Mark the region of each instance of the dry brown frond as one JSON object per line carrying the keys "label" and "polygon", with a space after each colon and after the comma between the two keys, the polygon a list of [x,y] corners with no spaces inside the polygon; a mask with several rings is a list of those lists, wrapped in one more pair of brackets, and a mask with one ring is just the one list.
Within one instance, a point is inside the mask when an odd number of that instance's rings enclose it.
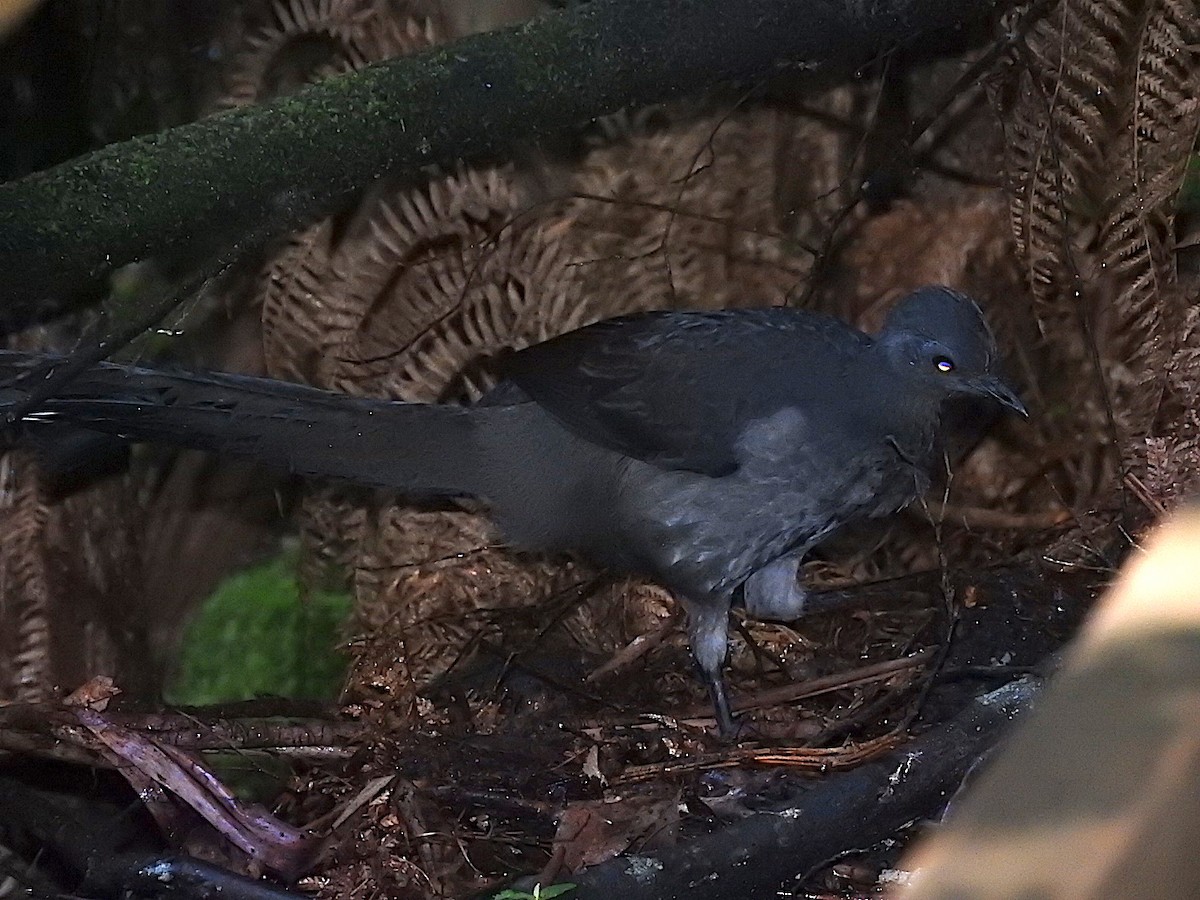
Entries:
{"label": "dry brown frond", "polygon": [[1017,55],[1018,74],[1013,85],[1015,99],[1009,124],[1009,174],[1012,180],[1013,231],[1027,270],[1027,281],[1036,299],[1051,308],[1069,273],[1071,249],[1078,223],[1067,216],[1084,213],[1096,203],[1094,179],[1102,176],[1102,154],[1115,126],[1111,123],[1124,50],[1135,24],[1123,0],[1063,0],[1037,24]]}
{"label": "dry brown frond", "polygon": [[71,689],[98,674],[118,677],[125,688],[135,693],[158,690],[163,657],[145,645],[146,626],[139,537],[142,512],[132,480],[113,477],[63,499],[52,495],[32,454],[14,450],[0,458],[0,570],[0,698],[34,701],[48,700],[59,689]]}
{"label": "dry brown frond", "polygon": [[1137,374],[1137,387],[1118,401],[1124,425],[1133,436],[1145,434],[1158,414],[1166,367],[1178,339],[1182,307],[1177,285],[1174,251],[1175,200],[1200,122],[1200,12],[1193,3],[1161,2],[1149,11],[1136,41],[1132,97],[1123,127],[1114,142],[1110,159],[1112,187],[1099,236],[1098,258],[1117,289],[1113,299],[1115,343],[1114,352],[1126,367]]}
{"label": "dry brown frond", "polygon": [[332,253],[333,220],[326,219],[290,237],[263,271],[258,293],[261,301],[264,359],[268,373],[273,377],[313,383],[327,342],[325,338],[329,303],[327,284],[330,279],[328,261]]}
{"label": "dry brown frond", "polygon": [[405,682],[392,684],[393,701],[408,703],[417,691],[447,671],[481,639],[496,639],[502,632],[501,625],[511,612],[545,601],[577,579],[570,568],[553,561],[523,559],[494,544],[495,534],[484,516],[465,512],[419,512],[389,504],[369,514],[355,570],[355,594],[360,598],[359,621],[366,634],[356,671],[348,679],[355,691],[365,685],[362,672],[383,654],[388,659],[403,658]]}
{"label": "dry brown frond", "polygon": [[[839,187],[845,175],[845,137],[783,110],[758,105],[721,114],[687,110],[649,115],[612,127],[621,137],[591,151],[570,178],[568,195],[573,224],[569,236],[572,263],[580,269],[582,293],[597,300],[606,316],[636,308],[716,308],[779,303],[808,274],[813,256],[803,245],[816,234],[824,215],[843,199]],[[832,108],[846,99],[848,89],[837,89],[822,100]]]}
{"label": "dry brown frond", "polygon": [[1192,305],[1183,314],[1179,342],[1166,367],[1166,388],[1159,433],[1145,438],[1146,469],[1143,479],[1151,500],[1160,508],[1170,510],[1182,501],[1195,498],[1200,492],[1200,309]]}
{"label": "dry brown frond", "polygon": [[1013,229],[1044,335],[1056,353],[1077,360],[1076,370],[1092,370],[1093,399],[1084,398],[1078,386],[1069,404],[1077,409],[1096,404],[1111,411],[1117,447],[1127,466],[1138,462],[1144,440],[1159,415],[1167,365],[1178,337],[1183,304],[1177,286],[1173,238],[1175,197],[1200,121],[1200,68],[1197,64],[1200,13],[1192,3],[1175,0],[1062,0],[1040,21],[1018,54],[1010,126]]}
{"label": "dry brown frond", "polygon": [[12,641],[1,656],[12,670],[4,672],[3,696],[19,701],[36,702],[48,699],[53,689],[53,665],[50,649],[53,633],[51,622],[49,568],[45,554],[45,535],[50,513],[33,460],[23,453],[5,454],[0,463],[0,498],[3,502],[2,517],[4,537],[0,547],[0,619],[7,623],[4,629]]}
{"label": "dry brown frond", "polygon": [[330,332],[331,345],[320,380],[324,385],[348,392],[426,400],[476,396],[485,383],[479,367],[495,353],[583,323],[587,303],[573,291],[574,275],[562,258],[556,223],[516,219],[526,203],[508,170],[467,170],[432,182],[423,190],[394,192],[364,205],[353,227],[359,235],[333,264],[337,281],[332,292],[345,300],[346,312]]}
{"label": "dry brown frond", "polygon": [[226,76],[226,89],[218,104],[222,107],[242,106],[291,92],[305,83],[351,70],[351,47],[371,12],[369,0],[276,0],[267,7],[265,21],[250,25],[233,57]]}
{"label": "dry brown frond", "polygon": [[274,0],[247,8],[248,22],[227,69],[223,94],[217,105],[222,108],[244,105],[287,94],[308,83],[361,68],[370,63],[410,53],[435,44],[441,21],[433,9],[422,15],[428,4],[404,3],[386,0]]}

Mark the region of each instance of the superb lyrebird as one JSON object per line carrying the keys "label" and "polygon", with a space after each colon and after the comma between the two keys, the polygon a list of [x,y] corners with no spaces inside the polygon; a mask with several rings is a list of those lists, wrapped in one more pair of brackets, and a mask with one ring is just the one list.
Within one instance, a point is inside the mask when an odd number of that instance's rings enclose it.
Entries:
{"label": "superb lyrebird", "polygon": [[[997,345],[977,305],[964,294],[928,286],[895,304],[878,335],[870,336],[835,318],[792,308],[647,313],[599,322],[511,355],[499,385],[473,406],[432,405],[354,398],[272,380],[233,375],[166,372],[103,363],[85,372],[27,418],[31,425],[51,420],[124,436],[247,457],[306,476],[325,476],[395,490],[413,499],[469,495],[482,498],[509,541],[525,548],[576,553],[608,566],[651,576],[676,594],[687,608],[692,652],[709,687],[722,731],[734,727],[722,674],[730,606],[740,592],[750,615],[791,620],[804,612],[806,595],[796,578],[804,554],[848,521],[893,513],[927,487],[945,400],[964,395],[988,397],[1024,415],[1021,399],[996,375]],[[46,363],[45,356],[0,352],[0,405],[26,396],[20,375]]]}

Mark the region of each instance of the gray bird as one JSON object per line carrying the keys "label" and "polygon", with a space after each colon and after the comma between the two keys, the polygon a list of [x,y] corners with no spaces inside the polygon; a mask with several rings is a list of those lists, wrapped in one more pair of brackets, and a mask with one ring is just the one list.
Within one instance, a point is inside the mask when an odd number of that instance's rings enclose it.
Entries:
{"label": "gray bird", "polygon": [[[789,308],[653,312],[599,322],[511,355],[501,383],[474,406],[429,405],[348,397],[288,383],[236,375],[171,373],[103,363],[81,375],[26,421],[66,423],[121,436],[246,457],[305,476],[331,477],[398,491],[409,498],[480,497],[510,542],[526,549],[575,553],[617,570],[648,575],[675,593],[687,607],[692,654],[709,689],[722,733],[735,730],[723,676],[729,609],[739,593],[750,616],[790,621],[805,612],[806,596],[796,577],[803,556],[845,523],[895,513],[927,488],[945,402],[954,397],[984,397],[1025,416],[1022,400],[996,375],[997,351],[993,335],[974,301],[945,287],[926,287],[898,302],[875,337],[825,315]],[[0,408],[24,397],[20,375],[47,364],[43,356],[0,352]]]}

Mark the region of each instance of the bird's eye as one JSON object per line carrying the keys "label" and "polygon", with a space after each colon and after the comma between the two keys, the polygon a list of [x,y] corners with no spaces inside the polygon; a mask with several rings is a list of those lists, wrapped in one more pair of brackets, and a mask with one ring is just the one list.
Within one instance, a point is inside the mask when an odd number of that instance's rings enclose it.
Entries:
{"label": "bird's eye", "polygon": [[942,355],[934,357],[933,362],[936,369],[942,373],[949,373],[955,370],[955,364],[949,357]]}

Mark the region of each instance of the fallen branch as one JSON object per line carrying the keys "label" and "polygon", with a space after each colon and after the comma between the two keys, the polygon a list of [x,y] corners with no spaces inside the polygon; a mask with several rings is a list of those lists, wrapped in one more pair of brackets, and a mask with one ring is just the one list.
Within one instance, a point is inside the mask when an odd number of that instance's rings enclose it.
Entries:
{"label": "fallen branch", "polygon": [[[908,743],[905,747],[851,771],[835,773],[815,784],[791,807],[753,815],[717,833],[652,854],[621,857],[570,876],[577,889],[569,895],[576,900],[621,896],[625,900],[723,900],[730,897],[768,896],[852,846],[867,846],[888,836],[908,822],[935,811],[976,762],[1006,731],[1010,721],[1028,707],[1042,684],[1038,678],[1024,677],[978,697],[953,719]],[[519,887],[532,888],[527,878]]]}
{"label": "fallen branch", "polygon": [[[362,736],[362,723],[326,717],[300,716],[288,710],[286,704],[279,704],[273,716],[266,713],[239,715],[236,709],[228,709],[228,715],[192,714],[169,712],[139,714],[111,713],[108,718],[114,725],[153,739],[160,744],[192,752],[212,751],[263,752],[280,758],[313,760],[348,757],[353,751],[354,741]],[[74,711],[57,703],[0,705],[0,751],[101,767],[108,765],[88,743],[76,743],[70,738],[78,724]]]}
{"label": "fallen branch", "polygon": [[169,897],[186,900],[220,897],[224,900],[285,900],[307,896],[182,855],[157,853],[145,846],[153,842],[138,830],[137,818],[108,798],[80,798],[32,784],[6,773],[0,775],[0,824],[37,842],[57,875],[73,879],[77,892],[96,897]]}

